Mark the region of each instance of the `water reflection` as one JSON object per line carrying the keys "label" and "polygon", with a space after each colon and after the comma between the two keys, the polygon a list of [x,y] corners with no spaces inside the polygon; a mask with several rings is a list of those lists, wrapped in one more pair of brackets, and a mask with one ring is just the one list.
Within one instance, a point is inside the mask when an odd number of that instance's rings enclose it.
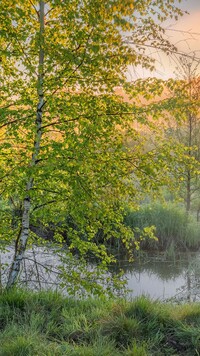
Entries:
{"label": "water reflection", "polygon": [[123,268],[125,270],[128,281],[128,287],[132,290],[129,296],[134,297],[142,294],[150,296],[153,299],[186,301],[193,301],[200,300],[200,255],[192,253],[188,254],[183,253],[178,255],[177,258],[172,260],[166,259],[164,255],[153,255],[142,259],[138,259],[134,262],[130,263],[125,259],[120,259],[117,268]]}

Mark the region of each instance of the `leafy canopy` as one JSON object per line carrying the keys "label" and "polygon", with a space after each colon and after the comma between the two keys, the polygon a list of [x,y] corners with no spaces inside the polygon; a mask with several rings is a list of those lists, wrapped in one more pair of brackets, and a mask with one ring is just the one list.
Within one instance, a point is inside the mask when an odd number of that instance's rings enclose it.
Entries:
{"label": "leafy canopy", "polygon": [[[165,169],[160,175],[156,160],[152,159],[152,155],[145,152],[145,136],[137,129],[135,124],[139,123],[150,130],[153,124],[149,117],[156,119],[163,113],[174,108],[175,103],[144,106],[137,104],[134,98],[138,96],[161,94],[164,88],[163,83],[157,80],[139,81],[133,85],[127,82],[126,73],[128,65],[141,66],[151,69],[154,63],[145,48],[154,46],[169,53],[173,48],[166,39],[160,23],[169,18],[175,18],[182,13],[171,0],[144,0],[140,1],[126,0],[72,0],[68,1],[54,0],[45,1],[44,30],[41,31],[39,19],[39,1],[9,0],[2,0],[0,4],[1,44],[0,149],[0,176],[1,198],[6,208],[1,209],[1,238],[10,242],[16,239],[21,226],[21,220],[27,189],[27,182],[32,178],[33,184],[28,195],[31,201],[30,228],[39,224],[47,226],[51,223],[57,231],[55,236],[60,243],[65,230],[70,250],[78,249],[80,254],[84,257],[89,251],[102,260],[102,266],[113,259],[107,255],[105,245],[95,243],[98,232],[103,231],[104,239],[123,237],[124,244],[128,246],[130,241],[134,241],[132,233],[122,225],[124,207],[130,200],[136,207],[143,193],[165,183],[167,178]],[[38,102],[38,94],[42,87],[44,98],[41,128],[41,138],[35,164],[31,164],[35,149],[38,128],[35,122]],[[130,97],[126,100],[115,91],[120,86]],[[38,57],[42,47],[43,63],[39,62]]]}

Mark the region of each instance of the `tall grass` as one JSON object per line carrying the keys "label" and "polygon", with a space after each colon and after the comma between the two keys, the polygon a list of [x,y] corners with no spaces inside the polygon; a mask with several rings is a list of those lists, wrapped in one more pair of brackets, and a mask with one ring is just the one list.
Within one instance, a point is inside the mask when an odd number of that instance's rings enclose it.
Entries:
{"label": "tall grass", "polygon": [[151,301],[143,297],[139,298],[132,302],[111,300],[104,302],[100,300],[75,300],[71,298],[65,298],[58,294],[49,292],[37,293],[13,290],[14,291],[0,295],[0,356],[57,356],[61,355],[78,356],[146,356],[155,355],[160,356],[169,355],[183,355],[188,356],[199,355],[200,349],[199,304],[181,306],[167,305]]}
{"label": "tall grass", "polygon": [[141,243],[141,248],[146,249],[150,249],[167,250],[172,253],[175,249],[184,250],[190,249],[195,251],[200,245],[200,225],[193,216],[186,213],[184,209],[172,203],[168,203],[167,205],[157,204],[142,205],[139,211],[128,211],[125,217],[125,224],[132,228],[134,230],[137,228],[142,229],[148,226],[155,226],[156,229],[155,234],[158,239],[158,241],[147,239]]}

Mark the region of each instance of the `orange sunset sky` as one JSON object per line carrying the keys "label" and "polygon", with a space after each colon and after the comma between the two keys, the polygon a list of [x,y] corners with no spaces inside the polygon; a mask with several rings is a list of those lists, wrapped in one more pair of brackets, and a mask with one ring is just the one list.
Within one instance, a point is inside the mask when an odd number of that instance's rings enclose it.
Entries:
{"label": "orange sunset sky", "polygon": [[[166,32],[167,38],[174,44],[175,44],[179,52],[184,53],[190,56],[195,56],[195,60],[200,62],[200,0],[183,0],[180,5],[176,0],[176,5],[189,13],[178,19],[178,21],[173,20],[173,21],[168,20],[164,25]],[[156,60],[156,69],[152,72],[147,71],[140,68],[135,69],[130,67],[128,71],[128,79],[144,78],[150,76],[155,76],[163,79],[167,79],[170,77],[177,77],[177,66],[179,61],[177,56],[171,56],[169,57],[160,52],[156,51],[152,51],[152,55]]]}

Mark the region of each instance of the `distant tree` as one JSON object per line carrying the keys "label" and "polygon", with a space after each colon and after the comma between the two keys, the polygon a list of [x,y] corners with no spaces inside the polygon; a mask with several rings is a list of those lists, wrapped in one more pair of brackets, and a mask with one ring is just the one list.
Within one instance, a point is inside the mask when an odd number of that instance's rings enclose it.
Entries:
{"label": "distant tree", "polygon": [[189,212],[192,207],[198,210],[199,199],[198,198],[200,187],[200,113],[199,109],[200,93],[200,78],[199,67],[200,63],[196,58],[179,57],[179,65],[177,69],[177,74],[179,78],[177,80],[174,87],[173,93],[178,99],[182,108],[182,113],[184,116],[184,120],[174,123],[170,132],[170,136],[175,138],[175,140],[185,148],[185,159],[181,160],[179,168],[181,175],[181,184],[182,188],[180,192],[184,198],[186,210]]}

